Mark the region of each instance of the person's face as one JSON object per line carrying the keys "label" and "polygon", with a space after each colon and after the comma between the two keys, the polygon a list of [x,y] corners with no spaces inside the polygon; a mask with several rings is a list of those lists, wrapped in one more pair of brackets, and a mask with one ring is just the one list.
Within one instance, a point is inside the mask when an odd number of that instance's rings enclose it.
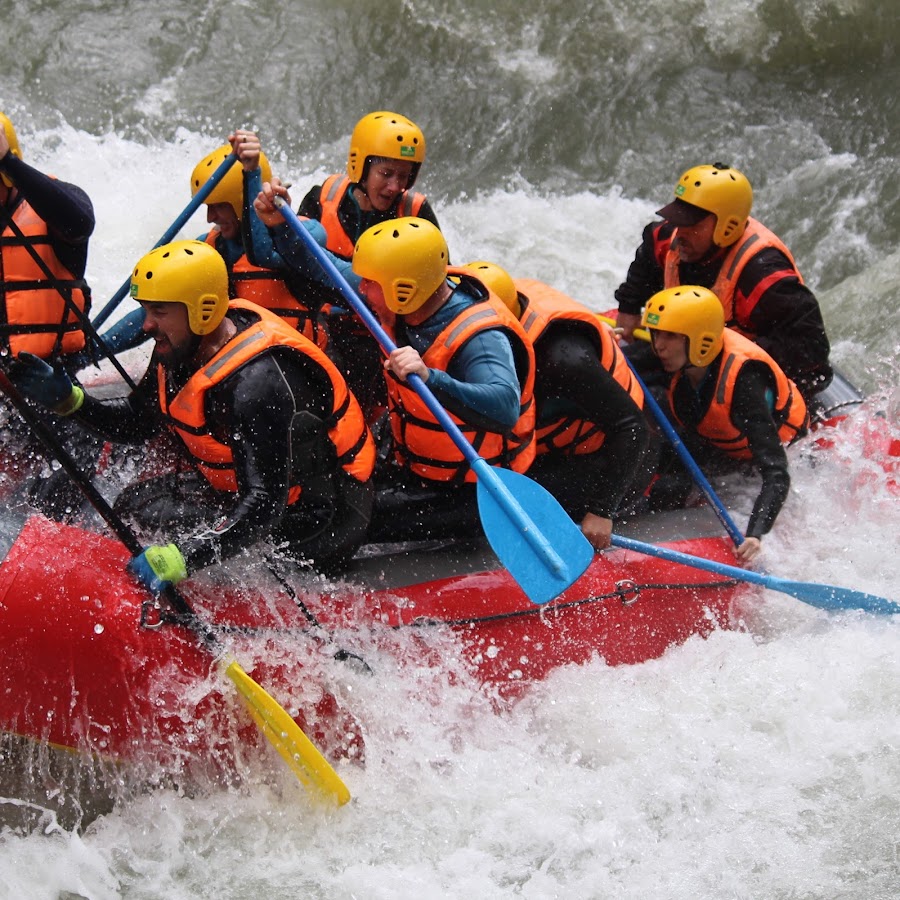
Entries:
{"label": "person's face", "polygon": [[228,240],[233,240],[238,238],[240,234],[240,222],[230,203],[213,203],[207,205],[207,219],[208,223],[218,226],[222,237]]}
{"label": "person's face", "polygon": [[387,160],[370,164],[365,183],[366,194],[374,208],[381,212],[388,210],[402,191],[406,189],[412,170],[412,163],[399,160]]}
{"label": "person's face", "polygon": [[359,291],[366,299],[370,307],[379,318],[384,322],[386,314],[390,313],[386,305],[383,289],[379,283],[368,279],[363,278],[360,283],[359,287]]}
{"label": "person's face", "polygon": [[699,261],[705,257],[713,247],[713,236],[716,226],[717,218],[714,214],[710,214],[692,226],[678,226],[674,245],[678,252],[681,261],[690,263]]}
{"label": "person's face", "polygon": [[168,368],[188,361],[195,353],[198,341],[197,336],[189,329],[187,308],[182,302],[148,302],[140,303],[145,313],[145,320],[141,330],[155,341],[155,351],[160,361]]}
{"label": "person's face", "polygon": [[665,371],[671,374],[680,371],[688,364],[687,347],[687,337],[681,334],[657,329],[650,329],[652,344],[653,348]]}

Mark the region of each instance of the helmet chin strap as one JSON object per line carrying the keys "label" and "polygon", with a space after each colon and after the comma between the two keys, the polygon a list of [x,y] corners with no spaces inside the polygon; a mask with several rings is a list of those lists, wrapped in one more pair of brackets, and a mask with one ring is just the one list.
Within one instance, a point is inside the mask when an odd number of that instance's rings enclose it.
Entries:
{"label": "helmet chin strap", "polygon": [[353,186],[358,188],[371,204],[371,199],[368,194],[366,183],[371,165],[372,157],[367,157],[364,161],[360,180]]}

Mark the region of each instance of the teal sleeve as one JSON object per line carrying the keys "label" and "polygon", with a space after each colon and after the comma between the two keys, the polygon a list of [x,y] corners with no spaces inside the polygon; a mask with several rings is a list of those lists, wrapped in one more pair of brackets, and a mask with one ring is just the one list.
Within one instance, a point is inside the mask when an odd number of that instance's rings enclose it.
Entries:
{"label": "teal sleeve", "polygon": [[[331,278],[305,244],[286,223],[270,230],[279,259],[283,265],[303,276],[330,287],[335,287]],[[357,294],[361,280],[352,270],[351,263],[325,250],[326,255]],[[321,223],[313,219],[301,219],[302,224],[313,237],[318,245],[324,249],[326,242],[326,233]]]}
{"label": "teal sleeve", "polygon": [[428,387],[446,395],[479,415],[495,422],[504,429],[512,428],[518,420],[521,394],[512,351],[508,338],[500,330],[490,329],[474,335],[456,354],[448,371],[429,369]]}

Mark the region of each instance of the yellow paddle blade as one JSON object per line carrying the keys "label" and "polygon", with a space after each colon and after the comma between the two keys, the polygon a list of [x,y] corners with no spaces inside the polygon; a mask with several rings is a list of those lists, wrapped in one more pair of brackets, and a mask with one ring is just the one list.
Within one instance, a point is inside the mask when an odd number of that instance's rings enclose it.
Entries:
{"label": "yellow paddle blade", "polygon": [[[634,336],[639,339],[645,341],[650,341],[649,333],[645,328],[637,328],[634,332]],[[613,327],[616,327],[616,323],[615,319],[602,315],[597,314],[599,320]]]}
{"label": "yellow paddle blade", "polygon": [[283,707],[245,672],[235,660],[223,662],[225,674],[234,684],[257,725],[308,791],[315,796],[341,806],[348,802],[351,796],[349,790],[328,762]]}

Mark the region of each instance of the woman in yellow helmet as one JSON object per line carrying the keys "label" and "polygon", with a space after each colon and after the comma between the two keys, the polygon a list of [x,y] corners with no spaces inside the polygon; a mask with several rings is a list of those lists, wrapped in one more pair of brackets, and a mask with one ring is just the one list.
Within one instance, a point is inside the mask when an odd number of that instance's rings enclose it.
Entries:
{"label": "woman in yellow helmet", "polygon": [[[334,174],[309,190],[301,202],[298,211],[317,241],[333,254],[336,266],[354,288],[359,282],[349,263],[356,243],[363,233],[373,226],[393,219],[412,216],[426,220],[438,227],[437,218],[425,196],[413,190],[426,153],[425,138],[420,128],[405,115],[383,110],[369,113],[356,123],[351,136],[345,173]],[[354,315],[345,312],[337,293],[335,299],[340,311],[329,319],[334,354],[352,387],[370,415],[378,414],[384,405],[383,382],[379,375],[381,356],[377,343]],[[259,216],[270,228],[276,251],[289,265],[305,275],[321,271],[272,203],[276,195],[291,203],[287,190],[276,180],[266,185],[255,206]]]}

